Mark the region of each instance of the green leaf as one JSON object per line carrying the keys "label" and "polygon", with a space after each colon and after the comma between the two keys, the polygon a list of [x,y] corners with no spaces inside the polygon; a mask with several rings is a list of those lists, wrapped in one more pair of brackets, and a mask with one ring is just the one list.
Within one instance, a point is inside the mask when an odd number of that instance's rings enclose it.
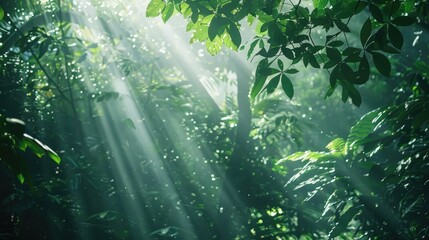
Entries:
{"label": "green leaf", "polygon": [[280,81],[281,74],[277,74],[279,75],[274,76],[267,85],[266,88],[267,89],[267,93],[270,94],[274,92],[278,85]]}
{"label": "green leaf", "polygon": [[343,43],[345,42],[338,40],[336,41],[332,41],[327,44],[328,46],[333,47],[339,47],[345,44]]}
{"label": "green leaf", "polygon": [[399,26],[407,26],[412,25],[415,21],[415,19],[411,17],[407,16],[401,16],[397,17],[390,22],[392,23]]}
{"label": "green leaf", "polygon": [[255,48],[259,41],[260,41],[262,40],[258,39],[254,41],[250,44],[250,45],[247,55],[248,60],[249,59],[253,52]]}
{"label": "green leaf", "polygon": [[360,38],[362,46],[365,47],[368,39],[370,37],[372,30],[371,21],[369,17],[364,23],[361,29],[360,34]]}
{"label": "green leaf", "polygon": [[384,16],[382,12],[379,7],[373,4],[370,4],[369,7],[369,9],[372,15],[378,22],[383,23],[384,21]]}
{"label": "green leaf", "polygon": [[358,77],[356,80],[355,84],[363,84],[368,81],[370,74],[370,68],[369,63],[365,55],[363,55],[359,64]]}
{"label": "green leaf", "polygon": [[290,74],[294,74],[300,72],[296,69],[291,68],[293,69],[289,69],[285,71],[286,73]]}
{"label": "green leaf", "polygon": [[401,49],[403,45],[404,40],[403,39],[402,33],[400,32],[398,28],[391,24],[389,24],[388,27],[388,35],[390,40],[394,47],[398,48],[396,49]]}
{"label": "green leaf", "polygon": [[353,70],[348,64],[344,63],[340,63],[340,67],[341,73],[343,78],[349,82],[351,82],[355,79],[354,78],[355,75]]}
{"label": "green leaf", "polygon": [[151,0],[149,4],[148,5],[146,12],[146,17],[156,17],[161,14],[161,13],[164,9],[166,5],[164,1],[162,0]]}
{"label": "green leaf", "polygon": [[57,153],[55,153],[52,149],[41,142],[37,139],[25,133],[21,144],[21,149],[24,150],[27,146],[31,149],[34,154],[40,158],[47,154],[52,160],[58,164],[62,161],[61,160]]}
{"label": "green leaf", "polygon": [[168,21],[169,18],[173,15],[174,11],[175,7],[174,9],[174,4],[170,2],[168,3],[167,4],[162,12],[162,19],[164,22],[164,23]]}
{"label": "green leaf", "polygon": [[295,59],[294,58],[294,54],[292,50],[284,46],[281,49],[282,52],[285,57],[291,60]]}
{"label": "green leaf", "polygon": [[343,139],[341,138],[337,138],[333,140],[325,147],[328,149],[332,152],[339,152],[343,154],[346,154],[346,141]]}
{"label": "green leaf", "polygon": [[240,45],[242,40],[241,37],[239,30],[235,24],[233,23],[229,25],[229,28],[227,28],[227,31],[231,38],[234,45],[238,48]]}
{"label": "green leaf", "polygon": [[352,16],[357,14],[363,10],[364,9],[365,9],[368,3],[367,3],[363,1],[347,1],[346,0],[347,4],[338,4],[334,5],[334,10],[336,18],[342,19],[351,17]]}
{"label": "green leaf", "polygon": [[310,55],[309,53],[308,58],[310,65],[314,67],[315,68],[320,68],[320,64],[318,63],[316,58],[315,55],[311,54]]}
{"label": "green leaf", "polygon": [[51,45],[52,40],[53,39],[49,38],[47,39],[40,44],[39,51],[39,58],[43,57],[43,56],[47,51],[49,47],[50,43]]}
{"label": "green leaf", "polygon": [[280,70],[283,70],[284,69],[284,65],[282,60],[280,59],[278,59],[277,63]]}
{"label": "green leaf", "polygon": [[348,26],[339,19],[335,19],[334,21],[336,25],[341,31],[346,32],[350,32],[350,30]]}
{"label": "green leaf", "polygon": [[326,8],[325,7],[328,3],[329,0],[313,0],[313,4],[315,8],[320,9]]}
{"label": "green leaf", "polygon": [[338,80],[340,75],[339,76],[340,72],[340,67],[341,66],[337,65],[336,66],[332,71],[330,75],[330,84],[331,88],[334,88],[336,86],[337,80]]}
{"label": "green leaf", "polygon": [[212,41],[211,42],[208,38],[205,43],[207,51],[212,55],[215,55],[220,52],[223,43],[220,37],[217,37]]}
{"label": "green leaf", "polygon": [[[216,37],[224,32],[226,25],[228,22],[228,20],[222,17],[215,16],[211,21],[209,26],[208,29],[208,34],[210,41],[213,41]],[[240,40],[241,42],[241,39]]]}
{"label": "green leaf", "polygon": [[251,93],[251,97],[252,99],[256,97],[257,95],[261,90],[264,85],[266,80],[268,76],[266,72],[266,71],[268,68],[268,59],[265,58],[258,63],[257,69],[255,75],[255,82],[252,88]]}
{"label": "green leaf", "polygon": [[380,53],[376,52],[371,52],[371,55],[372,53],[374,63],[378,71],[382,74],[387,77],[390,77],[391,67],[390,63],[387,57],[384,55]]}
{"label": "green leaf", "polygon": [[40,158],[44,156],[45,155],[45,151],[43,147],[42,146],[43,144],[38,140],[34,138],[27,134],[24,134],[24,137],[22,141],[23,142],[21,149],[24,150],[28,147],[34,154]]}
{"label": "green leaf", "polygon": [[347,148],[350,149],[353,147],[358,147],[360,143],[363,140],[370,134],[374,131],[376,126],[378,122],[374,120],[379,117],[381,111],[380,109],[376,109],[364,115],[350,130],[350,132],[347,138]]}
{"label": "green leaf", "polygon": [[4,10],[0,4],[0,20],[2,20],[4,16]]}
{"label": "green leaf", "polygon": [[293,85],[289,78],[284,74],[283,73],[281,79],[282,87],[287,96],[288,96],[291,100],[294,94],[294,90]]}
{"label": "green leaf", "polygon": [[48,155],[55,163],[59,164],[61,163],[61,159],[58,154],[53,151],[48,151]]}
{"label": "green leaf", "polygon": [[336,86],[332,87],[333,86],[330,86],[326,93],[324,97],[324,99],[326,99],[331,96],[332,96],[332,95],[335,90]]}
{"label": "green leaf", "polygon": [[341,61],[342,60],[342,56],[340,52],[337,48],[327,47],[326,50],[327,55],[330,60],[334,62],[338,62],[337,63]]}
{"label": "green leaf", "polygon": [[354,217],[360,210],[360,207],[358,206],[353,206],[340,216],[337,224],[329,233],[329,237],[332,238],[333,238],[341,234],[342,233],[347,231],[347,227],[350,222]]}
{"label": "green leaf", "polygon": [[350,97],[352,99],[352,103],[359,108],[362,102],[362,98],[359,92],[353,85],[349,84],[346,85],[348,92],[348,93]]}
{"label": "green leaf", "polygon": [[133,121],[131,120],[133,119],[128,118],[126,119],[125,119],[122,121],[124,125],[130,128],[135,129],[136,129],[136,127]]}
{"label": "green leaf", "polygon": [[81,63],[82,62],[86,59],[88,54],[86,53],[82,54],[76,61],[77,63]]}
{"label": "green leaf", "polygon": [[344,84],[342,87],[342,101],[345,103],[347,101],[349,96],[347,88],[346,88]]}

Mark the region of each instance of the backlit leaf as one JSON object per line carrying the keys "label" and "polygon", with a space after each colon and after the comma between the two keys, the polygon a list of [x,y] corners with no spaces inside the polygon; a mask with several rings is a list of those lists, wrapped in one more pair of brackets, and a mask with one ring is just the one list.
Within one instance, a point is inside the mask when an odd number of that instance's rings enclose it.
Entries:
{"label": "backlit leaf", "polygon": [[148,5],[146,12],[146,17],[155,17],[159,15],[164,9],[166,5],[164,1],[162,0],[151,0],[149,4]]}
{"label": "backlit leaf", "polygon": [[162,12],[162,20],[165,22],[167,22],[169,18],[173,15],[174,11],[174,4],[170,2],[165,6],[165,7],[163,11]]}

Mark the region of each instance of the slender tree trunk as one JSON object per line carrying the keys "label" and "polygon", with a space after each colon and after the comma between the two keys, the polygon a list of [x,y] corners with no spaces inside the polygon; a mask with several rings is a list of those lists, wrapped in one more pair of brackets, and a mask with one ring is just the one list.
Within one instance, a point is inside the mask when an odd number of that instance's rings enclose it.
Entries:
{"label": "slender tree trunk", "polygon": [[238,120],[235,138],[235,144],[227,166],[223,180],[220,198],[219,211],[219,217],[215,223],[220,239],[233,239],[239,236],[245,239],[249,239],[249,229],[247,228],[248,214],[248,208],[246,198],[249,193],[245,183],[250,182],[249,175],[245,173],[246,169],[243,169],[243,165],[249,160],[249,153],[251,149],[249,136],[251,129],[251,112],[249,95],[250,81],[250,76],[244,68],[232,56],[230,62],[230,64],[237,73],[237,102],[239,111],[238,116]]}

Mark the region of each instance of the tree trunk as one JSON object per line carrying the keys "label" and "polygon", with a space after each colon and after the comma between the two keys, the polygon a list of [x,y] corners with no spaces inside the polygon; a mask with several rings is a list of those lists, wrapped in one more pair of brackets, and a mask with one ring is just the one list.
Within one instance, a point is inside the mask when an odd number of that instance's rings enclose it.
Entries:
{"label": "tree trunk", "polygon": [[233,239],[239,236],[245,239],[249,239],[250,230],[247,226],[248,216],[248,203],[246,199],[250,194],[248,184],[251,180],[243,167],[249,159],[249,153],[251,149],[249,136],[251,129],[251,112],[249,95],[250,81],[250,76],[234,55],[230,59],[230,64],[237,74],[237,101],[239,113],[238,114],[238,120],[235,138],[235,144],[226,169],[221,188],[219,210],[219,216],[216,222],[216,228],[219,235],[220,239]]}

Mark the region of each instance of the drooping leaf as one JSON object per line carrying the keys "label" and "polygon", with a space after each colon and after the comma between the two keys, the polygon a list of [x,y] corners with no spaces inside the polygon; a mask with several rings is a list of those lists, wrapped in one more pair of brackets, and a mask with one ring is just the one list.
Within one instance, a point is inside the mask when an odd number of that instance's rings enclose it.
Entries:
{"label": "drooping leaf", "polygon": [[268,75],[266,72],[268,68],[268,59],[264,58],[266,59],[261,60],[258,64],[255,75],[255,82],[253,85],[251,92],[251,97],[252,99],[256,97],[256,96],[261,90],[264,85]]}
{"label": "drooping leaf", "polygon": [[57,153],[56,153],[49,147],[37,139],[27,134],[24,134],[23,137],[20,149],[24,151],[27,147],[31,149],[34,154],[40,158],[47,154],[52,160],[58,164],[62,161],[61,160]]}
{"label": "drooping leaf", "polygon": [[332,71],[330,75],[330,84],[331,88],[334,88],[336,85],[338,78],[339,80],[340,74],[340,67],[341,66],[337,65],[336,66]]}
{"label": "drooping leaf", "polygon": [[282,74],[281,79],[282,87],[287,96],[288,96],[291,100],[294,94],[294,88],[292,83],[288,77],[284,74]]}
{"label": "drooping leaf", "polygon": [[175,9],[173,3],[169,2],[170,3],[167,3],[163,11],[162,12],[162,20],[165,22],[167,22],[173,14]]}
{"label": "drooping leaf", "polygon": [[380,53],[376,52],[371,52],[371,53],[373,57],[373,61],[378,71],[382,74],[387,77],[390,77],[391,67],[390,62],[386,56]]}
{"label": "drooping leaf", "polygon": [[374,5],[375,4],[370,4],[369,7],[369,9],[371,13],[374,18],[375,19],[379,22],[384,22],[384,15],[378,6]]}
{"label": "drooping leaf", "polygon": [[249,59],[253,52],[255,48],[259,41],[260,41],[262,40],[258,39],[256,40],[255,40],[251,43],[247,54],[247,58]]}
{"label": "drooping leaf", "polygon": [[396,49],[401,49],[403,45],[404,40],[403,39],[402,33],[400,32],[398,28],[391,24],[389,24],[388,27],[388,35],[390,40],[394,47],[398,48]]}
{"label": "drooping leaf", "polygon": [[208,34],[210,41],[213,41],[218,35],[222,34],[225,29],[228,22],[228,20],[222,17],[215,16],[211,21],[208,28]]}
{"label": "drooping leaf", "polygon": [[358,90],[351,84],[347,84],[347,88],[348,92],[349,95],[352,100],[352,102],[355,106],[360,107],[360,106],[362,102],[362,98]]}
{"label": "drooping leaf", "polygon": [[295,59],[294,58],[294,54],[292,50],[284,46],[281,49],[281,50],[285,57],[291,60]]}
{"label": "drooping leaf", "polygon": [[368,81],[370,74],[370,68],[369,63],[365,55],[364,56],[363,55],[359,64],[358,77],[356,80],[355,84],[363,84]]}
{"label": "drooping leaf", "polygon": [[267,93],[270,94],[274,92],[278,85],[280,81],[281,74],[277,74],[279,75],[274,76],[267,85],[266,88],[267,89]]}
{"label": "drooping leaf", "polygon": [[232,40],[232,41],[236,47],[239,47],[241,43],[242,39],[241,40],[241,35],[239,31],[239,30],[235,24],[230,24],[228,28],[227,27],[227,31],[230,36]]}
{"label": "drooping leaf", "polygon": [[335,19],[334,21],[336,26],[342,31],[345,32],[350,32],[350,30],[348,26],[339,19]]}
{"label": "drooping leaf", "polygon": [[348,100],[349,94],[347,89],[343,84],[342,91],[342,96],[341,98],[344,103]]}
{"label": "drooping leaf", "polygon": [[277,63],[280,70],[283,70],[284,69],[284,65],[282,60],[280,59],[278,59]]}
{"label": "drooping leaf", "polygon": [[360,34],[360,38],[362,46],[365,47],[368,39],[370,37],[372,30],[371,21],[369,17],[364,23],[361,29]]}

